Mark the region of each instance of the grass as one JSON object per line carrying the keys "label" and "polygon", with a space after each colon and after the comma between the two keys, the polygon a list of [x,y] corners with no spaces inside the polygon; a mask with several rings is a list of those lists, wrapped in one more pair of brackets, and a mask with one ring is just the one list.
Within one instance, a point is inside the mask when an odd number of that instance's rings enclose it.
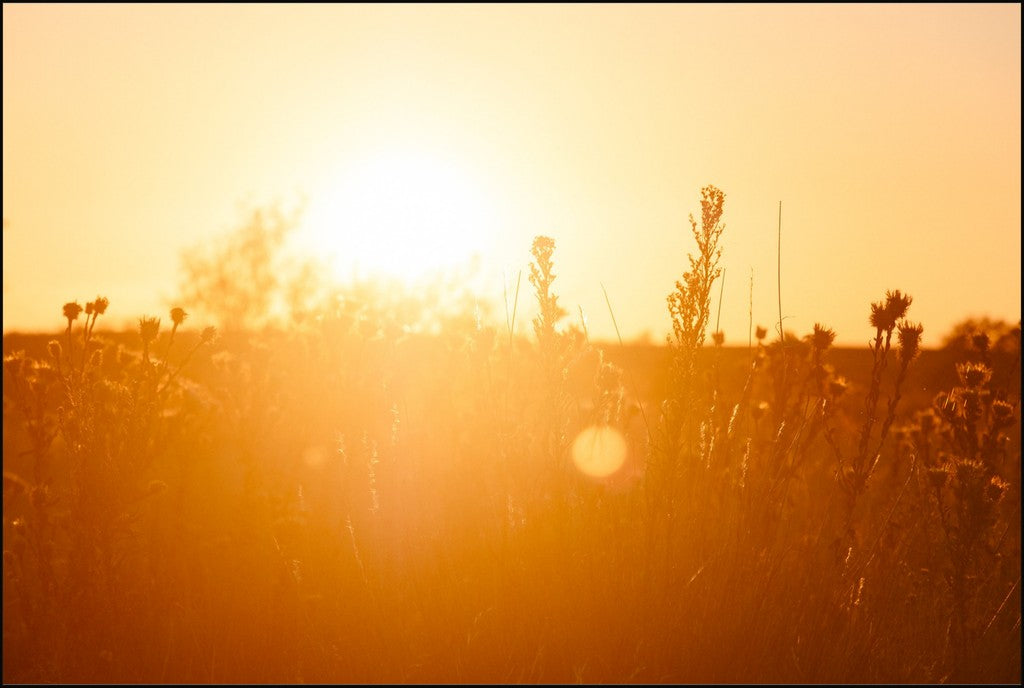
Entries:
{"label": "grass", "polygon": [[[531,340],[511,336],[520,294],[506,304],[507,334],[485,327],[465,305],[437,309],[428,298],[396,298],[368,289],[321,299],[284,327],[193,331],[180,307],[169,312],[170,331],[148,316],[130,338],[94,329],[108,301],[65,305],[63,333],[33,353],[7,351],[16,339],[4,338],[4,682],[457,682],[754,682],[1020,682],[1020,523],[1019,327],[1010,353],[980,335],[955,360],[919,350],[920,327],[907,319],[911,298],[895,290],[866,310],[875,334],[871,350],[833,350],[831,329],[819,324],[803,339],[769,340],[761,327],[752,351],[704,345],[723,228],[724,193],[703,189],[701,221],[691,220],[696,252],[668,300],[674,340],[668,349],[600,348],[577,326],[564,326],[554,269],[555,240],[538,236],[528,277],[539,305]],[[589,478],[575,469],[569,454],[576,435],[590,426],[612,427],[629,447],[625,466],[606,479]],[[258,322],[274,293],[249,297],[233,288],[221,312],[233,324]],[[281,238],[256,219],[232,259],[269,260],[259,237]],[[195,269],[268,275],[265,266],[234,266],[205,255]],[[215,289],[199,304],[216,313]],[[276,275],[259,282],[264,291],[283,281]]]}

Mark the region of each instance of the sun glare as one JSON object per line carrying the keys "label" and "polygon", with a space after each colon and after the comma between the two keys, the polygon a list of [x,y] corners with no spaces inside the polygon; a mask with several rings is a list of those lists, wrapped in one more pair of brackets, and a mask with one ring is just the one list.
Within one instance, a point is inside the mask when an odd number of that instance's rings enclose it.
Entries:
{"label": "sun glare", "polygon": [[575,439],[572,448],[572,455],[575,466],[583,473],[594,478],[604,478],[610,476],[619,470],[625,462],[627,455],[627,448],[624,438],[617,430],[609,426],[590,426],[582,431]]}
{"label": "sun glare", "polygon": [[493,203],[479,181],[453,158],[408,151],[388,151],[352,161],[327,176],[324,184],[310,200],[305,223],[305,234],[311,250],[328,262],[336,277],[343,280],[353,276],[379,275],[408,281],[468,263],[475,256],[484,254],[491,244],[495,214]]}

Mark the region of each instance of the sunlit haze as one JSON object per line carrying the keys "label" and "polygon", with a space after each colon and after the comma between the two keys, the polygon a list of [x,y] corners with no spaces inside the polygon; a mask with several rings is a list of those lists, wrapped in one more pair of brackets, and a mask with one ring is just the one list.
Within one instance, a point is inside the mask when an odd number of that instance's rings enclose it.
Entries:
{"label": "sunlit haze", "polygon": [[225,4],[3,4],[3,681],[5,685],[661,685],[1021,685],[1021,512],[1021,4]]}
{"label": "sunlit haze", "polygon": [[781,305],[786,329],[804,334],[819,320],[837,330],[839,343],[865,344],[869,303],[893,288],[910,293],[929,347],[964,317],[1020,318],[1020,5],[875,5],[203,6],[3,5],[3,103],[4,331],[60,329],[60,304],[104,294],[111,299],[110,323],[165,309],[177,292],[181,251],[235,228],[245,209],[305,198],[305,224],[295,243],[329,262],[337,278],[378,272],[405,277],[448,268],[477,256],[482,290],[500,314],[503,284],[526,268],[534,235],[555,238],[556,290],[575,319],[583,308],[592,337],[615,337],[602,286],[606,288],[622,335],[663,341],[670,325],[664,301],[694,248],[687,217],[700,212],[700,188],[712,183],[725,192],[721,326],[728,344],[746,344],[750,323],[770,325],[778,320],[777,223],[782,202]]}

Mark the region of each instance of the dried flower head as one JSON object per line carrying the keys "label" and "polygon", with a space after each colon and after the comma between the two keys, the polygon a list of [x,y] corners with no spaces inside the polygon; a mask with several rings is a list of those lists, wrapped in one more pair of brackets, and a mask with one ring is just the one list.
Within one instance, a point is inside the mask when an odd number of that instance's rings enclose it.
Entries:
{"label": "dried flower head", "polygon": [[159,318],[144,317],[139,319],[140,335],[145,345],[156,339],[159,332],[160,322]]}
{"label": "dried flower head", "polygon": [[103,315],[109,305],[109,300],[105,297],[98,296],[93,303],[95,315]]}
{"label": "dried flower head", "polygon": [[968,388],[975,389],[987,384],[991,378],[992,372],[990,368],[984,364],[980,363],[959,363],[957,366],[957,372],[962,384]]}
{"label": "dried flower head", "polygon": [[762,340],[767,336],[767,329],[761,326],[757,326],[755,330],[755,336],[758,341]]}
{"label": "dried flower head", "polygon": [[63,305],[63,315],[70,323],[78,318],[83,309],[81,305],[76,302],[70,302]]}
{"label": "dried flower head", "polygon": [[906,364],[913,360],[919,352],[920,338],[923,332],[923,325],[904,321],[898,324],[898,335],[901,361]]}
{"label": "dried flower head", "polygon": [[1000,500],[1008,489],[1009,485],[998,476],[993,475],[985,488],[985,494],[989,501],[994,503]]}
{"label": "dried flower head", "polygon": [[88,316],[92,314],[94,310],[94,303],[92,302],[87,302],[86,306],[85,307],[85,314]]}
{"label": "dried flower head", "polygon": [[181,307],[175,307],[170,310],[170,316],[172,321],[175,326],[180,326],[188,314]]}
{"label": "dried flower head", "polygon": [[993,400],[992,408],[993,418],[996,425],[1001,427],[1010,424],[1013,420],[1014,410],[1012,405],[1006,401],[1001,399]]}
{"label": "dried flower head", "polygon": [[902,294],[899,289],[894,291],[887,291],[885,302],[876,302],[871,304],[871,313],[869,317],[869,323],[879,331],[891,332],[895,327],[897,322],[906,315],[908,309],[912,302],[912,297]]}
{"label": "dried flower head", "polygon": [[890,314],[894,322],[904,318],[913,300],[910,295],[903,295],[899,289],[891,292],[887,291],[886,298],[886,309]]}
{"label": "dried flower head", "polygon": [[822,353],[831,346],[835,337],[835,332],[831,329],[815,322],[812,333],[809,338],[813,348]]}
{"label": "dried flower head", "polygon": [[724,333],[720,331],[717,331],[712,334],[712,339],[715,346],[722,346],[724,342]]}

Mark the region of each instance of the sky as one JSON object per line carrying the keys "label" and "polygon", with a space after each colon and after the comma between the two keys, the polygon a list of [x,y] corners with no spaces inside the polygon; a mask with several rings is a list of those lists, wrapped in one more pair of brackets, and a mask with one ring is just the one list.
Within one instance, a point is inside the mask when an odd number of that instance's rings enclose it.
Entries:
{"label": "sky", "polygon": [[[61,304],[109,296],[111,323],[165,311],[177,294],[182,252],[236,228],[246,209],[305,199],[307,211],[292,248],[329,260],[341,276],[387,269],[386,250],[401,273],[449,265],[476,251],[482,292],[504,325],[502,292],[528,264],[531,240],[541,234],[555,238],[556,293],[576,320],[581,309],[593,338],[615,337],[604,288],[623,338],[663,339],[671,329],[665,301],[695,248],[687,217],[700,214],[700,189],[711,183],[725,192],[720,323],[727,344],[746,344],[751,324],[772,327],[781,305],[785,328],[804,335],[818,321],[836,330],[838,343],[861,346],[870,338],[869,304],[897,288],[915,297],[909,316],[925,325],[925,346],[936,346],[955,323],[969,316],[1019,320],[1021,308],[1021,5],[975,5],[82,5],[3,5],[3,331],[61,330]],[[529,332],[528,283],[522,275],[520,333]],[[781,201],[781,260],[776,255]]]}

